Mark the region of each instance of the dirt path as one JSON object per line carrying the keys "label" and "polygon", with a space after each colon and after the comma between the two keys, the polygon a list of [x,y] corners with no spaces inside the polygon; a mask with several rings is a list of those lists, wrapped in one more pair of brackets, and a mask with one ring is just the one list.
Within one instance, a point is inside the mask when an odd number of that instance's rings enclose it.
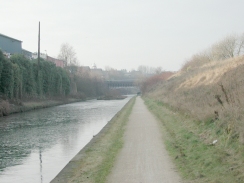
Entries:
{"label": "dirt path", "polygon": [[124,137],[124,145],[112,171],[108,178],[108,183],[177,183],[181,182],[179,175],[177,174],[165,149],[163,142],[162,136],[159,125],[157,121],[154,116],[150,113],[144,104],[143,100],[139,97],[137,97],[136,102],[128,122]]}

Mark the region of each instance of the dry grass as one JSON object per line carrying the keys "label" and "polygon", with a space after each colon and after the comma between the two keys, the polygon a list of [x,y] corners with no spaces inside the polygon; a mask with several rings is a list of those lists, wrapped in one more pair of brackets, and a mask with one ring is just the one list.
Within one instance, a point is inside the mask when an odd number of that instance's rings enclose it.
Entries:
{"label": "dry grass", "polygon": [[200,121],[206,121],[210,120],[218,122],[219,128],[226,130],[226,135],[231,136],[237,133],[239,138],[240,142],[244,143],[243,131],[244,127],[244,80],[243,76],[244,70],[244,57],[240,57],[238,58],[215,62],[211,62],[204,65],[191,71],[181,71],[170,78],[168,81],[151,88],[146,95],[149,97],[167,104],[171,107],[187,115],[189,115]]}
{"label": "dry grass", "polygon": [[[215,183],[244,183],[244,168],[243,164],[244,160],[243,152],[244,148],[242,145],[240,148],[238,141],[236,141],[232,138],[228,140],[225,131],[219,129],[218,124],[207,120],[205,124],[194,121],[193,119],[171,110],[161,102],[156,102],[150,99],[145,99],[146,103],[149,108],[158,118],[162,122],[161,128],[163,133],[166,146],[181,175],[185,180],[186,182],[197,183],[204,183],[208,182]],[[216,139],[219,141],[214,145],[210,144]],[[232,142],[226,145],[227,141]]]}
{"label": "dry grass", "polygon": [[[192,77],[182,83],[179,87],[179,88],[183,88],[196,87],[202,85],[210,85],[216,83],[218,83],[221,79],[221,78],[225,73],[238,67],[244,64],[243,62],[243,58],[241,57],[239,58],[232,59],[230,60],[218,61],[210,62],[195,69],[195,73],[192,71],[188,71]],[[184,74],[180,74],[182,75],[186,75],[185,72]]]}

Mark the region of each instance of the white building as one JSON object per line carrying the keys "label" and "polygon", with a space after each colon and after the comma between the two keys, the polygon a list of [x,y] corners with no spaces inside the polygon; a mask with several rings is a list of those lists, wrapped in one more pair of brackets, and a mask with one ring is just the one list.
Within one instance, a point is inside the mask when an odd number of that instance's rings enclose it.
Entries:
{"label": "white building", "polygon": [[[43,53],[40,53],[40,58],[44,58],[42,59],[47,60],[47,54]],[[38,58],[38,54],[39,53],[36,52],[32,53],[32,57],[33,59],[37,59]]]}

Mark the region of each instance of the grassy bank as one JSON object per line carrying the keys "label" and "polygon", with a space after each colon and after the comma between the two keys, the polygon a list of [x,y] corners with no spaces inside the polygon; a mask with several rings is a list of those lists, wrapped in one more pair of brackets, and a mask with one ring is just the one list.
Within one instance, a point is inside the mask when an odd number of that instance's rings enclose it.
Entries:
{"label": "grassy bank", "polygon": [[238,57],[236,58],[219,61],[213,61],[197,67],[193,70],[185,71],[180,71],[167,80],[157,84],[150,88],[143,94],[158,101],[160,101],[169,105],[175,109],[188,115],[200,121],[206,121],[209,119],[218,119],[219,128],[224,129],[230,135],[234,135],[238,132],[239,141],[244,145],[244,92],[243,78],[244,64],[244,57]]}
{"label": "grassy bank", "polygon": [[[223,128],[219,128],[219,121],[208,120],[204,122],[197,121],[178,112],[161,102],[146,98],[145,101],[148,107],[158,118],[162,122],[161,125],[164,136],[166,146],[171,156],[183,178],[188,182],[205,183],[205,182],[218,183],[227,183],[234,182],[239,183],[244,182],[244,147],[239,143],[237,134],[230,136]],[[213,140],[217,140],[217,144],[212,145]]]}
{"label": "grassy bank", "polygon": [[64,182],[66,183],[75,182],[102,183],[106,181],[107,176],[110,172],[114,163],[116,156],[123,145],[123,141],[122,138],[125,130],[125,126],[127,122],[133,106],[135,102],[135,97],[126,104],[120,112],[116,114],[116,115],[103,129],[99,134],[95,136],[89,144],[78,153],[76,157],[72,160],[70,162],[52,182],[53,183],[60,182],[58,183]]}

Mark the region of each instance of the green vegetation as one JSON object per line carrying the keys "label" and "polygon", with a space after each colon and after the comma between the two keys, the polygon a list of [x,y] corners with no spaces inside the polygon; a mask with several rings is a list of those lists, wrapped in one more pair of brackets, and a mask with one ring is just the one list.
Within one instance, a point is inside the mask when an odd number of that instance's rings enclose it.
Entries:
{"label": "green vegetation", "polygon": [[[165,140],[166,146],[171,156],[182,176],[187,181],[199,183],[212,182],[217,183],[244,182],[244,158],[243,154],[244,148],[238,141],[238,135],[229,137],[225,132],[225,130],[219,128],[218,121],[209,120],[204,122],[197,121],[178,112],[161,102],[146,98],[145,100],[148,107],[158,118],[162,122],[161,125]],[[217,139],[217,144],[213,145],[212,142]]]}
{"label": "green vegetation", "polygon": [[93,141],[85,147],[81,155],[83,157],[79,160],[77,168],[73,171],[73,175],[67,175],[70,177],[68,182],[89,182],[104,183],[107,177],[111,170],[114,163],[116,157],[123,145],[123,140],[122,138],[125,130],[125,126],[127,122],[133,106],[135,102],[135,97],[130,100],[122,110],[116,115],[96,137],[94,137]]}
{"label": "green vegetation", "polygon": [[9,99],[17,99],[39,97],[48,96],[66,96],[69,94],[70,86],[70,81],[68,73],[63,69],[56,67],[53,63],[41,60],[38,72],[38,65],[36,60],[32,61],[28,60],[24,56],[20,55],[15,55],[8,59],[4,57],[0,50],[0,72],[0,81],[1,85],[0,90],[1,95]]}
{"label": "green vegetation", "polygon": [[[106,84],[100,76],[92,74],[89,70],[82,70],[82,68],[74,65],[63,68],[58,67],[52,62],[40,59],[39,67],[37,60],[30,60],[19,54],[13,55],[10,59],[6,58],[0,50],[0,116],[15,112],[31,109],[29,107],[25,108],[25,103],[30,101],[41,102],[45,100],[47,104],[43,106],[50,106],[48,100],[59,100],[53,103],[65,103],[70,100],[67,98],[73,98],[77,100],[82,100],[87,98],[100,96],[107,92]],[[23,110],[19,108],[24,104]],[[40,107],[44,105],[40,103]]]}
{"label": "green vegetation", "polygon": [[87,71],[83,71],[80,67],[72,65],[64,68],[56,67],[54,63],[40,59],[39,69],[37,60],[30,60],[26,58],[22,55],[13,55],[10,59],[6,58],[0,50],[0,97],[6,99],[29,99],[52,98],[61,98],[69,96],[82,99],[88,97],[94,97],[103,95],[106,91],[106,86],[104,81],[99,76],[93,75]]}

